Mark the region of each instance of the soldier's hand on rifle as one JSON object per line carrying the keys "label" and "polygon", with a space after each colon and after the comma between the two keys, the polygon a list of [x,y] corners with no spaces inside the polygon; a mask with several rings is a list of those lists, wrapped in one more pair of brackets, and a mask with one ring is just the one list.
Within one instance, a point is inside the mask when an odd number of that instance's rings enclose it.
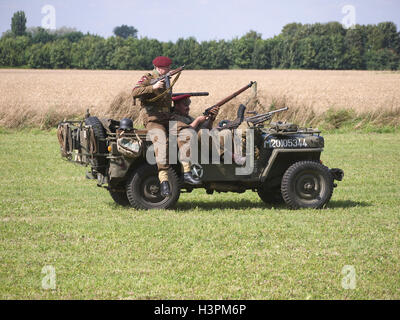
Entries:
{"label": "soldier's hand on rifle", "polygon": [[199,124],[201,124],[205,122],[208,118],[207,116],[201,115],[203,116],[199,116],[194,120]]}
{"label": "soldier's hand on rifle", "polygon": [[218,114],[219,112],[220,107],[218,106],[216,106],[212,108],[209,113],[215,118]]}
{"label": "soldier's hand on rifle", "polygon": [[161,80],[154,84],[153,87],[154,90],[159,89],[163,89],[165,85],[165,80],[163,80],[165,79]]}

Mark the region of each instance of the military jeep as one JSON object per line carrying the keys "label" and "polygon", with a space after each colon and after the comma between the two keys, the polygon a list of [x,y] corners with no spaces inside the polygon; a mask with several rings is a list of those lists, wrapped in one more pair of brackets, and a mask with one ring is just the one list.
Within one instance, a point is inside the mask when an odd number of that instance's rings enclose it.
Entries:
{"label": "military jeep", "polygon": [[[59,124],[57,131],[62,158],[89,167],[86,177],[97,181],[97,185],[107,188],[112,198],[117,204],[138,209],[165,209],[174,207],[182,191],[191,192],[195,189],[202,188],[209,194],[216,192],[229,192],[242,193],[249,189],[257,193],[262,200],[269,205],[284,203],[292,209],[307,208],[321,209],[327,205],[332,195],[336,180],[341,181],[343,177],[343,170],[335,168],[330,169],[324,165],[320,159],[324,146],[324,140],[319,130],[308,128],[301,128],[296,125],[283,122],[272,122],[265,126],[275,112],[244,117],[245,106],[240,105],[237,119],[232,121],[226,120],[219,123],[218,130],[234,130],[241,124],[247,123],[246,136],[246,163],[239,165],[232,161],[198,163],[192,164],[192,175],[201,180],[201,184],[193,186],[184,183],[180,162],[170,165],[169,173],[170,197],[161,197],[157,166],[147,161],[146,154],[152,144],[147,137],[147,131],[138,129],[120,130],[120,121],[111,119],[101,119],[88,115],[81,121],[64,121]],[[246,167],[252,169],[246,171]]]}

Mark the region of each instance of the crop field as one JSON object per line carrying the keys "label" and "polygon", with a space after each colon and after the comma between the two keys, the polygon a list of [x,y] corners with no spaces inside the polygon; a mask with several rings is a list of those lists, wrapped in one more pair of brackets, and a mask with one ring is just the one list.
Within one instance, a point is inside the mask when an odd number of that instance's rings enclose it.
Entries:
{"label": "crop field", "polygon": [[[343,120],[354,120],[353,126],[357,128],[369,122],[379,125],[399,126],[400,120],[400,72],[360,71],[316,71],[294,70],[244,70],[196,71],[188,70],[183,72],[173,92],[207,91],[211,94],[207,97],[196,97],[192,99],[192,113],[197,116],[205,109],[252,81],[258,81],[258,99],[260,103],[256,106],[249,105],[249,109],[253,107],[259,111],[275,107],[289,106],[290,111],[284,114],[288,119],[303,123],[320,124],[329,110],[349,110]],[[139,106],[132,106],[132,100],[129,95],[132,88],[145,71],[94,71],[72,70],[30,70],[0,69],[0,126],[12,128],[31,126],[50,128],[63,118],[82,117],[89,107],[92,115],[122,117],[128,115],[137,118]],[[249,90],[224,108],[219,117],[234,117],[239,104],[247,101],[251,94]],[[338,121],[333,114],[334,121]]]}
{"label": "crop field", "polygon": [[[175,210],[138,211],[117,206],[106,191],[83,177],[86,169],[61,160],[55,131],[25,130],[16,131],[2,128],[0,134],[0,299],[400,299],[400,165],[400,133],[331,133],[325,135],[326,149],[321,158],[327,166],[343,168],[346,175],[335,191],[326,210],[288,210],[285,206],[273,207],[265,206],[255,193],[249,192],[239,195],[233,193],[208,195],[202,190],[182,195]],[[72,101],[79,101],[83,109],[96,92],[104,98],[106,84],[98,80],[102,87],[91,86],[84,88],[84,80],[80,88],[69,93]],[[122,81],[112,88],[128,87],[137,73],[100,73],[99,80],[111,76]],[[62,81],[57,72],[50,72],[53,82],[49,83],[48,107],[54,97],[59,96],[61,106],[68,95],[51,93]],[[238,72],[232,87],[248,81],[244,73]],[[205,83],[201,88],[188,81],[186,89],[212,89],[212,83]],[[28,103],[21,84],[21,105]],[[230,85],[222,84],[216,78],[213,83],[230,89]],[[382,74],[382,78],[393,77],[398,80],[398,75]],[[44,82],[37,85],[43,91]],[[86,96],[81,101],[77,95]]]}

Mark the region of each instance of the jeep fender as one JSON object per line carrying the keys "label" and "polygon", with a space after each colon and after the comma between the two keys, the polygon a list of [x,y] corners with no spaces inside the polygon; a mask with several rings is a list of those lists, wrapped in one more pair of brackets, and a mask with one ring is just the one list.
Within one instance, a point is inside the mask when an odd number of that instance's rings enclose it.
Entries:
{"label": "jeep fender", "polygon": [[263,182],[268,179],[273,178],[278,176],[282,176],[289,166],[295,162],[299,161],[303,161],[310,160],[319,161],[321,153],[323,150],[323,148],[304,148],[302,149],[274,149],[268,161],[268,164],[262,172],[260,177],[260,181]]}

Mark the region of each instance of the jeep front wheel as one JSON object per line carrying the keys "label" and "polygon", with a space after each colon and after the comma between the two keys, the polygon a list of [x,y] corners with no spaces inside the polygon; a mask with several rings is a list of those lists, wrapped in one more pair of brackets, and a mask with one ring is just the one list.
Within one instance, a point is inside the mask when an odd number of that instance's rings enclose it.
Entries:
{"label": "jeep front wheel", "polygon": [[287,205],[293,209],[306,208],[310,208],[319,209],[324,207],[329,201],[333,192],[333,178],[327,167],[317,162],[311,161],[301,161],[295,163],[288,168],[282,179],[281,190],[283,198]]}
{"label": "jeep front wheel", "polygon": [[126,186],[127,197],[132,207],[139,209],[167,209],[173,207],[179,199],[180,193],[180,182],[178,177],[173,168],[169,169],[168,173],[171,195],[172,196],[166,197],[161,196],[160,191],[160,183],[158,177],[158,171],[156,166],[152,166],[148,164],[144,164],[133,172],[131,176],[128,180]]}

